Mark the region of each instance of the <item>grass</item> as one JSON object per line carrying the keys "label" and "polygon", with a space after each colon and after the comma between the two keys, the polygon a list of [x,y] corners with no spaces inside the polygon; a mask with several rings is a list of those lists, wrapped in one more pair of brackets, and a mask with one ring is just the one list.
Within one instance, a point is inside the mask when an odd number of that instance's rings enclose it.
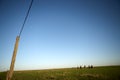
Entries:
{"label": "grass", "polygon": [[[58,69],[41,70],[37,70],[23,71],[15,71],[13,76],[12,80],[120,80],[120,66],[109,66],[107,67],[96,67],[92,69],[87,68],[83,69],[85,68],[80,69],[74,68]],[[6,76],[6,72],[0,72],[0,80],[5,80]]]}

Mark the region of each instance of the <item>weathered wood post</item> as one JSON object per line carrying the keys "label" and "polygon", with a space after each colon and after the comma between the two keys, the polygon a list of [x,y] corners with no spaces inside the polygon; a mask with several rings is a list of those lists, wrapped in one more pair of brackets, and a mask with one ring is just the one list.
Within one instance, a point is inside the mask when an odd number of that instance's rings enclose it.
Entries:
{"label": "weathered wood post", "polygon": [[15,61],[16,60],[16,56],[18,48],[19,40],[20,37],[18,35],[16,38],[16,42],[14,46],[14,49],[12,59],[10,67],[10,69],[7,74],[6,79],[7,80],[11,80],[13,74]]}
{"label": "weathered wood post", "polygon": [[29,8],[27,12],[22,26],[20,31],[19,36],[16,37],[16,42],[14,46],[14,50],[11,63],[10,68],[10,69],[7,74],[6,79],[7,80],[11,80],[13,73],[14,69],[14,65],[15,61],[18,48],[19,40],[22,32],[24,28],[24,26],[26,22],[28,16],[33,3],[33,0],[31,0],[31,2]]}

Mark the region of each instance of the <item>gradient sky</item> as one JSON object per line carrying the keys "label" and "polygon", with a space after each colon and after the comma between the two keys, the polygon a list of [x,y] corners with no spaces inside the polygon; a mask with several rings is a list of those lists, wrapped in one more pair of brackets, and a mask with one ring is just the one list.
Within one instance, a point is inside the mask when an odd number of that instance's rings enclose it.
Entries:
{"label": "gradient sky", "polygon": [[[17,54],[15,66],[15,70],[34,69],[58,68],[71,67],[75,67],[81,65],[89,65],[91,64],[96,66],[113,65],[120,65],[120,1],[118,0],[34,0],[29,16],[22,34],[20,39],[18,52]],[[10,65],[14,47],[16,37],[19,33],[21,27],[26,13],[31,0],[0,0],[0,71],[8,70]]]}

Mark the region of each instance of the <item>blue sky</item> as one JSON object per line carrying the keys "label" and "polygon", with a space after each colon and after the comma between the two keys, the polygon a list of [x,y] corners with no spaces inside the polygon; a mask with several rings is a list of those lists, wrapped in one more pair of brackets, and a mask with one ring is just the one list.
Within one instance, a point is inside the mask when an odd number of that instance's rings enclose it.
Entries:
{"label": "blue sky", "polygon": [[[75,67],[81,65],[89,65],[91,64],[96,66],[113,65],[120,65],[120,10],[120,1],[118,0],[34,0],[33,5],[32,7],[24,29],[20,39],[18,52],[17,55],[15,65],[15,70],[35,69],[58,68],[71,67]],[[30,0],[0,0],[0,45],[1,43],[0,50],[0,71],[8,70],[10,65],[14,47],[16,37],[19,33],[27,10],[30,3]]]}

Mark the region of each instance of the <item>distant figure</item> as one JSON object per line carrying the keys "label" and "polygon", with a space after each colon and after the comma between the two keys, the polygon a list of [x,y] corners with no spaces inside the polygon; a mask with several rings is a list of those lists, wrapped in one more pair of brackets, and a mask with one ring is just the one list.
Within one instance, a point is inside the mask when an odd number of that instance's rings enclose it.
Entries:
{"label": "distant figure", "polygon": [[93,68],[93,65],[91,65],[90,68]]}
{"label": "distant figure", "polygon": [[84,68],[86,68],[86,65],[84,65]]}
{"label": "distant figure", "polygon": [[78,65],[77,68],[78,69],[79,69]]}
{"label": "distant figure", "polygon": [[89,70],[91,67],[89,64],[88,66]]}
{"label": "distant figure", "polygon": [[82,66],[80,66],[80,69],[82,69]]}

